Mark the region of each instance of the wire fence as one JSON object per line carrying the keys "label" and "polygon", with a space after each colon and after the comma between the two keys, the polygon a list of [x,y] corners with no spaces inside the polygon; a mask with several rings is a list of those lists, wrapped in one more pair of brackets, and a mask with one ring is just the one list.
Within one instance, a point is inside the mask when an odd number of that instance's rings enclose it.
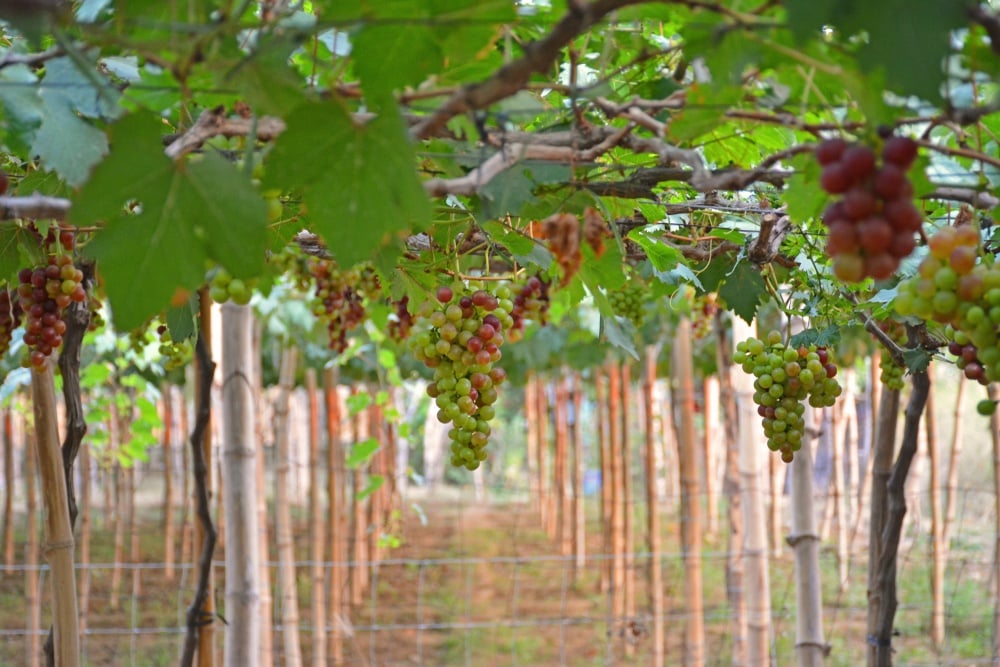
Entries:
{"label": "wire fence", "polygon": [[[679,545],[677,515],[664,518],[664,552],[661,557],[666,604],[661,618],[650,616],[646,574],[651,556],[643,547],[642,503],[636,503],[636,548],[629,561],[635,584],[635,613],[616,615],[611,612],[612,591],[600,591],[600,571],[614,555],[603,553],[595,502],[588,505],[588,549],[583,567],[577,567],[574,556],[562,554],[540,526],[537,515],[526,503],[414,494],[404,502],[404,510],[419,503],[421,512],[408,511],[402,530],[403,545],[376,562],[321,562],[327,582],[334,568],[366,568],[370,579],[360,604],[348,605],[321,630],[330,642],[337,634],[343,643],[343,665],[651,665],[650,630],[656,622],[665,624],[666,664],[680,664],[689,611],[685,594],[685,561]],[[899,557],[899,606],[894,644],[897,665],[994,665],[990,658],[993,609],[993,490],[960,489],[945,582],[946,641],[936,649],[929,640],[931,561],[926,512],[917,512],[914,499]],[[78,577],[89,576],[90,594],[82,640],[85,665],[174,665],[184,635],[186,610],[194,594],[194,567],[187,563],[175,564],[175,578],[168,582],[159,527],[146,521],[136,528],[143,537],[143,562],[118,562],[121,587],[112,603],[113,562],[78,565]],[[839,587],[837,552],[828,538],[821,553],[824,599],[824,631],[831,650],[827,665],[863,665],[865,652],[867,552],[861,547],[849,556],[849,585]],[[31,637],[46,634],[50,594],[47,566],[18,564],[0,568],[0,664],[24,664]],[[731,556],[724,534],[706,537],[703,565],[707,665],[732,665],[733,612],[728,603],[726,565]],[[793,664],[795,648],[795,588],[791,550],[785,547],[770,559],[772,665]],[[303,655],[309,659],[315,628],[309,624],[312,560],[297,561]],[[40,574],[42,630],[29,631],[26,574]],[[215,594],[220,617],[215,632],[220,652],[225,632],[224,560],[215,560]],[[284,665],[276,620],[273,665]],[[297,554],[308,553],[305,528],[297,532]],[[95,518],[94,544],[111,537]],[[276,563],[270,562],[272,582],[276,581]]]}

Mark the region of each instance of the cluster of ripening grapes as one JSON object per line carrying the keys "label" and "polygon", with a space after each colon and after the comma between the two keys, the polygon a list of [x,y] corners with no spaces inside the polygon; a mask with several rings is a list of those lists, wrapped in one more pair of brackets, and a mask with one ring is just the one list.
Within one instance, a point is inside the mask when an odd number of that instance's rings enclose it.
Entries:
{"label": "cluster of ripening grapes", "polygon": [[617,316],[628,320],[637,328],[642,324],[644,317],[644,301],[645,289],[637,283],[629,282],[621,289],[608,292],[607,296],[613,313]]}
{"label": "cluster of ripening grapes", "polygon": [[815,346],[794,348],[784,345],[780,331],[770,331],[764,339],[750,338],[737,344],[734,360],[746,372],[755,375],[753,400],[757,404],[769,450],[780,452],[783,461],[791,462],[802,445],[804,433],[804,401],[817,408],[832,406],[841,392],[841,387],[836,379],[837,367],[830,361],[827,349]]}
{"label": "cluster of ripening grapes", "polygon": [[698,296],[695,298],[692,310],[692,335],[697,340],[701,340],[709,336],[712,331],[714,318],[719,310],[717,298],[717,294],[713,292]]}
{"label": "cluster of ripening grapes", "polygon": [[906,174],[917,156],[918,146],[911,138],[892,136],[885,140],[879,157],[869,146],[849,143],[840,138],[823,141],[816,149],[816,159],[823,167],[820,183],[825,191],[843,197],[826,208],[822,219],[828,228],[827,254],[833,259],[833,271],[838,278],[847,282],[857,282],[869,276],[878,279],[887,279],[898,269],[901,259],[910,255],[916,246],[915,233],[920,231],[923,217],[912,201],[913,188]]}
{"label": "cluster of ripening grapes", "polygon": [[342,271],[332,259],[310,257],[308,263],[308,268],[314,287],[314,302],[313,313],[328,326],[329,348],[338,354],[343,352],[348,348],[347,333],[362,324],[366,313],[365,299],[375,298],[381,291],[377,276],[373,268],[367,265]]}
{"label": "cluster of ripening grapes", "polygon": [[917,274],[899,283],[895,307],[899,315],[910,315],[947,324],[946,332],[954,344],[948,347],[957,357],[966,377],[983,383],[1000,380],[1000,267],[989,258],[980,261],[980,234],[971,224],[957,227],[943,227],[927,240],[929,252],[919,266]]}
{"label": "cluster of ripening grapes", "polygon": [[414,322],[413,316],[408,310],[409,296],[404,296],[399,301],[395,302],[396,308],[395,312],[388,322],[388,334],[390,338],[398,342],[405,340],[409,337],[410,331]]}
{"label": "cluster of ripening grapes", "polygon": [[221,304],[231,301],[238,305],[247,305],[250,301],[256,284],[256,280],[247,281],[232,277],[223,267],[217,267],[212,274],[209,283],[209,296],[215,302]]}
{"label": "cluster of ripening grapes", "polygon": [[[44,264],[23,269],[18,273],[17,304],[25,318],[25,333],[23,339],[28,353],[22,363],[26,367],[41,367],[52,353],[60,347],[66,330],[66,324],[62,316],[64,309],[74,302],[83,302],[88,299],[83,284],[83,273],[73,265],[73,259],[67,254],[50,254]],[[58,240],[64,251],[71,252],[75,244],[73,233],[67,230],[60,230]],[[51,230],[46,241],[46,247],[52,247],[56,238]],[[11,307],[11,324],[13,324],[13,308]]]}
{"label": "cluster of ripening grapes", "polygon": [[[888,354],[881,357],[880,368],[880,382],[889,389],[899,391],[904,388],[904,379],[905,367],[897,364]],[[902,346],[906,340],[905,327],[899,321],[889,319],[878,323],[879,328],[888,335],[890,339]]]}
{"label": "cluster of ripening grapes", "polygon": [[11,298],[11,291],[4,289],[0,291],[0,356],[5,355],[9,349],[12,339],[14,330],[21,324],[23,313],[19,301]]}
{"label": "cluster of ripening grapes", "polygon": [[502,358],[501,347],[505,341],[505,332],[514,328],[512,292],[508,285],[500,285],[493,294],[483,289],[455,292],[451,287],[443,286],[438,289],[434,300],[425,301],[418,309],[416,324],[410,338],[410,346],[417,358],[434,371],[433,380],[428,386],[427,393],[436,403],[438,421],[452,426],[448,433],[451,443],[451,462],[453,466],[474,470],[488,457],[485,450],[491,431],[490,421],[495,415],[494,405],[498,398],[497,388],[506,378],[506,371],[494,365]]}

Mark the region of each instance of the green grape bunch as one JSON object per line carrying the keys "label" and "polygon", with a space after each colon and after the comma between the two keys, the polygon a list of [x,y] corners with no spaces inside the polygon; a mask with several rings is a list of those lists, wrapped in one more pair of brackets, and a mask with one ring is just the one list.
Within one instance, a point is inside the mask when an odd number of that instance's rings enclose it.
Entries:
{"label": "green grape bunch", "polygon": [[645,291],[641,285],[630,282],[619,290],[609,291],[607,296],[613,312],[616,316],[629,320],[637,329],[642,323],[644,318],[643,305],[643,298]]}
{"label": "green grape bunch", "polygon": [[432,381],[428,386],[427,393],[436,403],[438,421],[452,426],[448,433],[451,443],[451,462],[453,466],[474,470],[487,458],[486,447],[488,443],[498,395],[497,387],[506,380],[506,371],[494,365],[503,357],[500,348],[505,340],[505,333],[514,328],[512,291],[508,285],[500,285],[491,293],[484,289],[469,291],[462,285],[457,287],[439,286],[435,298],[420,305],[409,343],[416,357],[434,372]]}
{"label": "green grape bunch", "polygon": [[734,361],[755,377],[753,399],[757,405],[768,447],[772,451],[780,452],[783,462],[791,462],[802,445],[805,426],[803,416],[806,402],[814,408],[830,407],[843,390],[836,379],[837,367],[830,361],[828,352],[824,347],[810,346],[790,347],[783,343],[781,332],[771,330],[763,340],[752,337],[737,344]]}

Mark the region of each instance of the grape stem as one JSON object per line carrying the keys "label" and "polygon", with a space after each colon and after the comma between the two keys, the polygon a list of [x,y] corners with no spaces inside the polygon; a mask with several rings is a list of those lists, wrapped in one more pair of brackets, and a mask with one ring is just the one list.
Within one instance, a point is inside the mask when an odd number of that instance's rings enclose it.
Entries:
{"label": "grape stem", "polygon": [[[880,342],[889,354],[895,364],[902,367],[906,366],[903,355],[904,350],[884,331],[877,324],[868,311],[862,310],[858,310],[864,316],[864,327],[870,333]],[[859,305],[856,297],[853,293],[845,292],[844,295],[855,306]]]}

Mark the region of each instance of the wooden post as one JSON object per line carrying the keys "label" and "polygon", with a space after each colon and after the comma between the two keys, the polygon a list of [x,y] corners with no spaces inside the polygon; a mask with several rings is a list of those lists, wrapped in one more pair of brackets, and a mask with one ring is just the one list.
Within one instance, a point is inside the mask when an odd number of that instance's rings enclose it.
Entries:
{"label": "wooden post", "polygon": [[[990,419],[990,429],[992,444],[994,484],[994,544],[992,578],[993,619],[992,628],[992,660],[994,665],[1000,663],[1000,411],[994,411]],[[994,382],[988,386],[988,397],[994,401],[1000,401],[1000,385]]]}
{"label": "wooden post", "polygon": [[[630,415],[630,408],[632,404],[631,389],[631,364],[627,361],[621,364],[621,425],[622,497],[621,510],[623,514],[624,574],[624,587],[623,591],[625,616],[630,619],[634,618],[636,613],[635,598],[634,555],[635,550],[632,475],[632,457]],[[633,643],[626,643],[626,652],[630,655],[634,647]]]}
{"label": "wooden post", "polygon": [[302,663],[299,630],[299,617],[293,532],[291,517],[289,487],[289,477],[291,466],[290,436],[288,419],[289,409],[289,397],[294,388],[297,354],[295,347],[286,347],[282,353],[279,375],[280,394],[275,409],[275,434],[277,446],[277,459],[275,490],[277,547],[278,551],[278,594],[281,601],[283,647],[285,663],[288,667],[301,667]]}
{"label": "wooden post", "polygon": [[8,569],[12,568],[15,561],[15,555],[13,501],[15,490],[13,419],[12,408],[8,407],[3,410],[3,445],[5,493],[3,515],[3,529],[4,561]]}
{"label": "wooden post", "polygon": [[657,347],[647,346],[645,352],[643,386],[643,402],[645,453],[644,465],[647,509],[647,545],[649,552],[648,583],[653,646],[652,667],[664,667],[665,646],[664,596],[661,557],[660,504],[657,491],[656,466],[657,445],[654,418],[655,397],[653,392],[656,378]]}
{"label": "wooden post", "polygon": [[34,435],[27,426],[24,430],[26,443],[24,450],[24,467],[26,502],[26,530],[25,563],[27,567],[25,571],[25,598],[26,626],[25,647],[27,667],[39,667],[41,656],[41,599],[40,578],[38,568],[40,551],[39,547],[38,526],[37,476],[38,458]]}
{"label": "wooden post", "polygon": [[342,415],[338,390],[337,367],[332,365],[324,370],[323,382],[326,406],[328,447],[327,458],[328,485],[327,490],[329,506],[327,516],[330,558],[332,562],[330,574],[330,589],[328,615],[331,632],[330,652],[334,665],[342,665],[344,661],[343,648],[343,617],[344,613],[343,594],[346,579],[345,575],[344,522],[342,516],[345,505],[344,490],[344,459],[341,438],[341,425]]}
{"label": "wooden post", "polygon": [[575,582],[582,573],[585,566],[586,534],[585,500],[584,489],[585,465],[581,416],[584,390],[580,373],[573,373],[573,388],[572,395],[573,417],[571,436],[573,455],[573,528],[572,533],[574,564],[573,577]]}
{"label": "wooden post", "polygon": [[[744,564],[744,586],[747,614],[747,665],[770,665],[770,644],[771,614],[768,560],[768,542],[764,498],[764,487],[767,462],[764,457],[769,455],[763,439],[760,421],[752,396],[754,392],[752,375],[737,371],[733,377],[733,386],[738,410],[740,491],[745,532],[742,549]],[[732,317],[733,344],[748,338],[753,334],[750,326],[739,317]]]}
{"label": "wooden post", "polygon": [[720,440],[718,432],[719,422],[719,379],[713,375],[707,375],[703,381],[703,413],[704,421],[703,454],[707,520],[705,525],[706,537],[712,539],[719,533],[719,495],[716,464],[717,460],[717,444]]}
{"label": "wooden post", "polygon": [[[812,443],[807,430],[801,449],[797,452],[791,464],[792,472],[792,517],[791,534],[787,540],[794,551],[796,586],[796,654],[798,667],[822,667],[826,648],[822,624],[822,602],[819,557],[820,541],[816,524],[813,488],[813,464]],[[804,419],[807,427],[815,428],[814,412],[808,408]],[[837,466],[843,462],[838,459],[834,459]]]}
{"label": "wooden post", "polygon": [[610,431],[610,441],[609,454],[612,480],[610,522],[611,550],[612,561],[610,589],[612,601],[612,613],[616,624],[624,622],[625,612],[624,583],[625,576],[624,567],[624,529],[622,445],[621,418],[621,379],[620,368],[617,362],[610,361],[607,368],[608,378],[608,419]]}
{"label": "wooden post", "polygon": [[173,476],[173,388],[169,383],[164,386],[161,400],[163,429],[162,433],[164,472],[164,515],[163,520],[164,540],[165,580],[173,581],[175,573],[175,554],[176,550],[175,539],[175,515],[174,511],[175,495]]}
{"label": "wooden post", "polygon": [[536,423],[539,460],[538,466],[540,477],[540,494],[545,507],[544,512],[544,528],[550,539],[554,539],[556,532],[556,505],[554,487],[555,467],[548,436],[548,426],[550,418],[547,383],[536,378]]}
{"label": "wooden post", "polygon": [[79,451],[78,464],[81,476],[80,508],[79,515],[81,520],[80,537],[80,551],[79,562],[82,567],[79,580],[79,601],[80,631],[82,637],[86,630],[90,591],[90,572],[88,566],[90,562],[90,549],[92,526],[92,480],[90,448],[85,442]]}
{"label": "wooden post", "polygon": [[554,484],[556,498],[557,514],[557,532],[560,556],[569,556],[572,552],[572,542],[571,531],[572,517],[571,500],[567,490],[569,439],[568,405],[569,395],[565,369],[555,381],[555,395],[554,418],[555,423]]}
{"label": "wooden post", "polygon": [[697,462],[698,443],[696,442],[694,420],[695,407],[693,377],[693,358],[691,321],[682,315],[675,334],[671,370],[674,377],[675,392],[674,399],[679,404],[678,441],[681,487],[681,535],[685,574],[684,581],[684,592],[688,613],[685,636],[683,664],[687,667],[702,667],[705,663],[705,645],[701,542],[701,517]]}
{"label": "wooden post", "polygon": [[[600,505],[599,510],[602,541],[602,554],[611,553],[611,519],[614,478],[612,472],[610,442],[608,427],[610,420],[606,417],[607,409],[610,405],[606,383],[606,374],[600,366],[594,369],[595,401],[594,415],[596,426],[600,464]],[[600,562],[599,592],[604,595],[610,590],[611,584],[612,561],[605,559]]]}
{"label": "wooden post", "polygon": [[541,501],[540,490],[540,484],[541,480],[538,468],[539,460],[537,433],[535,425],[537,418],[536,412],[537,404],[537,399],[535,395],[536,387],[533,373],[529,375],[524,387],[524,413],[526,437],[526,464],[529,487],[529,500],[531,509],[538,513],[540,526],[545,524],[544,505]]}
{"label": "wooden post", "polygon": [[[358,494],[362,489],[362,474],[359,467],[355,467],[352,472],[351,498],[352,512],[352,557],[353,563],[351,571],[350,596],[351,604],[356,607],[360,606],[363,601],[363,594],[366,581],[366,566],[367,560],[366,547],[367,543],[365,539],[366,529],[364,502],[358,499]],[[361,414],[354,414],[351,418],[353,447],[367,437],[363,432]]]}
{"label": "wooden post", "polygon": [[723,481],[723,492],[728,500],[728,523],[726,567],[727,597],[731,611],[731,624],[732,664],[736,667],[747,665],[747,640],[748,632],[746,598],[744,591],[744,552],[745,531],[743,516],[743,496],[740,489],[739,450],[740,437],[739,426],[739,414],[733,384],[733,373],[742,373],[742,369],[734,368],[732,360],[732,341],[728,338],[729,328],[723,321],[721,312],[714,316],[714,325],[717,341],[717,363],[719,375],[720,401],[724,419],[725,443],[725,469]]}
{"label": "wooden post", "polygon": [[927,454],[929,458],[929,495],[931,519],[931,584],[932,606],[930,629],[931,639],[936,648],[941,648],[945,638],[945,604],[944,581],[947,558],[947,552],[944,542],[944,527],[941,498],[940,461],[934,398],[934,383],[932,378],[929,388],[925,411],[925,421]]}
{"label": "wooden post", "polygon": [[961,373],[958,377],[958,383],[952,415],[952,422],[954,426],[948,460],[947,486],[943,534],[943,544],[946,550],[950,549],[950,538],[957,510],[959,489],[958,484],[958,474],[959,470],[958,461],[962,447],[963,435],[963,423],[962,414],[965,390],[968,381]]}
{"label": "wooden post", "polygon": [[31,368],[31,379],[35,434],[40,476],[46,512],[46,558],[51,569],[54,620],[53,624],[55,664],[61,667],[79,667],[80,653],[76,579],[75,581],[73,528],[70,522],[66,481],[56,421],[56,401],[53,370],[49,361],[41,368]]}
{"label": "wooden post", "polygon": [[309,418],[309,501],[311,530],[310,541],[311,579],[312,580],[311,621],[313,627],[312,646],[312,660],[314,667],[326,667],[326,626],[324,584],[324,569],[323,565],[325,541],[324,531],[325,527],[320,494],[320,450],[319,401],[317,387],[317,375],[315,369],[307,368],[305,376]]}

